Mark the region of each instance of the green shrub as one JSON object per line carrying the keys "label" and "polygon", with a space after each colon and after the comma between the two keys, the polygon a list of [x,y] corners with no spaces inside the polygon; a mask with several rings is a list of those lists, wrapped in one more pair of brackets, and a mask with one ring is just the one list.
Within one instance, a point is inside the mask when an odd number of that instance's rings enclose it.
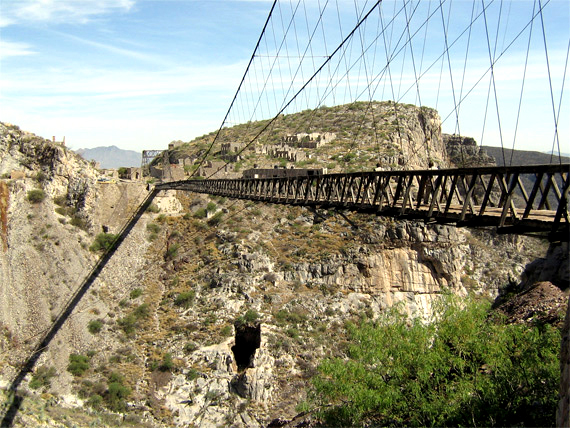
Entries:
{"label": "green shrub", "polygon": [[217,205],[213,202],[209,202],[207,205],[206,210],[209,212],[213,212],[217,209]]}
{"label": "green shrub", "polygon": [[346,153],[342,158],[343,162],[348,163],[349,163],[356,158],[356,154],[352,153]]}
{"label": "green shrub", "polygon": [[45,199],[46,195],[43,189],[34,189],[27,192],[27,199],[30,203],[37,204],[35,203],[40,203]]}
{"label": "green shrub", "polygon": [[70,224],[83,230],[87,230],[87,222],[83,219],[79,217],[76,215],[75,215],[71,218],[70,223]]}
{"label": "green shrub", "polygon": [[108,390],[106,395],[106,399],[108,407],[112,410],[117,412],[121,412],[126,410],[126,403],[125,399],[131,394],[131,390],[127,387],[122,382],[116,381],[110,381],[108,384]]}
{"label": "green shrub", "polygon": [[56,371],[54,367],[48,367],[43,365],[39,366],[33,375],[31,380],[29,383],[29,387],[32,389],[36,389],[45,388],[49,387],[51,382],[51,378],[56,375]]}
{"label": "green shrub", "polygon": [[64,207],[66,203],[67,199],[66,195],[59,195],[61,196],[54,197],[54,199],[53,200],[55,204],[61,207]]}
{"label": "green shrub", "polygon": [[158,231],[159,233],[161,229],[159,225],[155,223],[150,223],[148,224],[147,225],[147,231],[152,232],[150,233],[158,234]]}
{"label": "green shrub", "polygon": [[143,290],[140,288],[134,288],[130,293],[130,295],[129,295],[131,299],[135,299],[139,297],[143,294]]}
{"label": "green shrub", "polygon": [[78,354],[71,354],[69,357],[69,362],[67,370],[75,376],[79,376],[83,375],[83,373],[89,369],[89,358],[86,356]]}
{"label": "green shrub", "polygon": [[319,365],[319,374],[313,379],[312,402],[321,408],[320,415],[328,426],[379,426],[394,425],[419,426],[551,426],[556,412],[559,380],[559,360],[560,332],[548,325],[506,325],[501,321],[488,316],[489,304],[471,299],[461,304],[458,298],[449,298],[436,309],[432,322],[427,325],[419,320],[410,320],[399,311],[392,310],[377,322],[365,321],[359,325],[349,324],[347,328],[350,340],[346,356],[326,359]]}
{"label": "green shrub", "polygon": [[117,320],[117,324],[122,328],[125,333],[125,334],[129,336],[135,332],[135,330],[138,326],[137,318],[132,313],[130,314]]}
{"label": "green shrub", "polygon": [[187,381],[191,381],[197,379],[200,375],[200,373],[195,369],[194,368],[190,368],[188,371],[188,373],[186,375],[186,379]]}
{"label": "green shrub", "polygon": [[155,213],[161,212],[160,211],[160,209],[157,204],[151,203],[146,210],[146,212]]}
{"label": "green shrub", "polygon": [[36,175],[36,177],[35,178],[38,183],[42,183],[48,179],[48,178],[45,172],[41,171],[39,171]]}
{"label": "green shrub", "polygon": [[207,213],[206,209],[202,208],[201,208],[197,210],[193,213],[194,218],[202,219],[207,217]]}
{"label": "green shrub", "polygon": [[256,322],[259,318],[259,314],[254,310],[250,309],[248,309],[246,313],[242,316],[238,317],[235,321],[236,326],[237,325],[252,324]]}
{"label": "green shrub", "polygon": [[94,243],[88,249],[93,252],[103,251],[107,251],[113,245],[119,235],[108,233],[101,233],[96,236]]}
{"label": "green shrub", "polygon": [[158,370],[164,372],[171,372],[174,367],[174,363],[172,359],[172,357],[170,353],[165,353],[161,362],[158,366]]}
{"label": "green shrub", "polygon": [[199,348],[197,344],[193,342],[188,342],[184,347],[184,351],[187,353],[191,353],[195,351]]}
{"label": "green shrub", "polygon": [[88,324],[88,331],[92,334],[96,334],[100,332],[102,330],[103,324],[100,320],[90,320]]}
{"label": "green shrub", "polygon": [[195,291],[191,290],[190,291],[184,292],[179,293],[175,299],[174,304],[178,306],[181,306],[187,309],[191,304],[193,301],[195,297]]}
{"label": "green shrub", "polygon": [[207,221],[208,225],[213,227],[218,225],[222,221],[223,217],[223,212],[219,212],[216,214]]}
{"label": "green shrub", "polygon": [[220,334],[224,337],[228,337],[232,335],[233,330],[231,325],[226,325],[221,329]]}
{"label": "green shrub", "polygon": [[140,305],[133,311],[133,315],[137,318],[135,319],[148,318],[150,315],[150,308],[148,303],[144,303]]}
{"label": "green shrub", "polygon": [[171,260],[175,259],[178,255],[178,251],[180,247],[180,244],[176,243],[172,243],[168,248],[166,252],[165,257],[167,260]]}
{"label": "green shrub", "polygon": [[103,398],[102,396],[98,394],[93,394],[95,395],[92,395],[87,399],[86,404],[90,407],[97,410],[101,408],[103,402]]}

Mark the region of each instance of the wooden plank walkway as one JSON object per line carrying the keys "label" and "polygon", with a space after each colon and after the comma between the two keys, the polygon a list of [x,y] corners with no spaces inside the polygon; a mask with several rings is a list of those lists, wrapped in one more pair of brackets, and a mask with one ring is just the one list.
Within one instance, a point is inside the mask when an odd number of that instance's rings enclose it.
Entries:
{"label": "wooden plank walkway", "polygon": [[570,179],[570,164],[503,167],[490,167],[435,170],[381,171],[274,178],[189,180],[158,184],[156,190],[175,189],[280,204],[300,205],[314,207],[343,209],[401,218],[418,219],[430,222],[447,223],[473,227],[494,226],[499,233],[548,233],[551,240],[568,240],[570,219],[568,208],[568,199]]}

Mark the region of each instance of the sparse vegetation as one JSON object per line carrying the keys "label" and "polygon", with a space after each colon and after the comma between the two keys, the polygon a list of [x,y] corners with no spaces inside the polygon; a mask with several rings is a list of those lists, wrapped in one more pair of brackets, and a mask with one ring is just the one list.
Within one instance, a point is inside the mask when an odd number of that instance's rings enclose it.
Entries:
{"label": "sparse vegetation", "polygon": [[259,318],[260,317],[256,310],[248,309],[244,315],[237,318],[236,317],[235,323],[236,325],[251,324],[255,323]]}
{"label": "sparse vegetation", "polygon": [[123,376],[116,372],[112,372],[109,377],[108,382],[108,390],[107,390],[104,398],[106,402],[108,408],[114,411],[121,412],[126,409],[126,399],[131,393],[131,389],[124,385],[124,380]]}
{"label": "sparse vegetation", "polygon": [[98,320],[90,320],[88,324],[88,330],[91,334],[95,334],[99,333],[102,329],[103,325],[102,321]]}
{"label": "sparse vegetation", "polygon": [[44,365],[39,366],[33,375],[31,380],[29,383],[29,387],[32,389],[50,388],[49,387],[51,383],[51,378],[56,375],[56,371],[54,367],[48,367]]}
{"label": "sparse vegetation", "polygon": [[96,236],[94,243],[89,247],[89,251],[95,252],[102,251],[106,251],[111,248],[111,247],[117,239],[118,235],[113,234],[109,233],[101,233]]}
{"label": "sparse vegetation", "polygon": [[131,291],[129,295],[129,296],[131,299],[135,299],[139,297],[143,294],[143,290],[140,288],[136,288],[132,290]]}
{"label": "sparse vegetation", "polygon": [[147,209],[146,208],[146,212],[153,213],[158,213],[160,212],[160,208],[155,203],[151,203]]}
{"label": "sparse vegetation", "polygon": [[33,189],[27,192],[27,200],[31,203],[33,204],[37,204],[43,202],[46,196],[45,191],[41,189]]}
{"label": "sparse vegetation", "polygon": [[69,363],[67,369],[69,372],[75,376],[80,376],[84,374],[89,368],[89,357],[84,355],[78,354],[71,354],[69,357]]}
{"label": "sparse vegetation", "polygon": [[194,300],[195,296],[195,291],[191,290],[190,291],[182,292],[177,295],[174,302],[175,305],[180,306],[186,309],[191,305]]}
{"label": "sparse vegetation", "polygon": [[194,217],[200,219],[205,218],[207,217],[207,213],[206,209],[202,208],[196,210],[193,215]]}

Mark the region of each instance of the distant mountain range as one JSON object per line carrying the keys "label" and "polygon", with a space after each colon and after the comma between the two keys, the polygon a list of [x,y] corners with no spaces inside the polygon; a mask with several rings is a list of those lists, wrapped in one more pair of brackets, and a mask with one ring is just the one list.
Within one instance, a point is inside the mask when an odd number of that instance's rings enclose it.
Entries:
{"label": "distant mountain range", "polygon": [[[570,163],[570,157],[565,156],[561,156],[559,161],[558,155],[552,156],[549,154],[534,151],[514,150],[504,148],[504,152],[507,165],[533,165],[557,163],[561,162],[564,163]],[[482,146],[488,155],[493,157],[495,159],[498,166],[502,166],[506,163],[503,160],[503,149],[499,147],[486,146]]]}
{"label": "distant mountain range", "polygon": [[90,149],[82,149],[76,150],[76,153],[80,155],[88,161],[93,160],[100,163],[101,168],[106,169],[116,169],[122,167],[136,167],[141,165],[141,161],[142,153],[130,150],[124,150],[114,146],[109,146],[107,147],[98,147]]}

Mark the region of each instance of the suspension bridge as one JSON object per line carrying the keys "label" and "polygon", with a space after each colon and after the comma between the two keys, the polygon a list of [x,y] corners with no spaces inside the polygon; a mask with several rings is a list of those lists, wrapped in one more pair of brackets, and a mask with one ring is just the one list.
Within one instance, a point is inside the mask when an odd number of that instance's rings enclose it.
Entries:
{"label": "suspension bridge", "polygon": [[[397,147],[404,162],[401,167],[383,171],[340,172],[335,174],[278,178],[222,179],[215,173],[203,180],[193,176],[186,180],[157,184],[125,225],[114,244],[94,266],[22,366],[8,389],[13,393],[1,426],[11,426],[22,401],[16,390],[69,316],[159,191],[174,189],[275,203],[353,210],[372,214],[470,226],[492,226],[502,233],[545,233],[553,240],[569,240],[568,198],[570,179],[570,165],[561,162],[560,151],[570,147],[570,124],[563,120],[570,112],[564,90],[570,49],[567,1],[533,0],[413,1],[275,0],[234,97],[220,126],[199,161],[199,167],[224,143],[235,141],[234,125],[242,124],[248,136],[237,155],[244,155],[258,144],[266,142],[278,131],[279,117],[304,110],[317,111],[320,107],[381,100],[393,100],[396,131],[392,136],[380,131],[373,113],[359,115],[356,126],[342,135],[353,151],[358,151],[358,142],[366,141],[380,148],[387,143]],[[503,150],[502,167],[479,167],[451,169],[446,165],[430,170],[433,137],[424,141],[411,166],[404,133],[398,123],[398,105],[404,103],[434,108],[440,113],[442,130],[451,134],[477,137],[480,144],[499,145]],[[513,166],[504,149],[527,149],[531,147],[551,154],[551,164]],[[310,117],[293,132],[323,132],[316,117]]]}
{"label": "suspension bridge", "polygon": [[[296,127],[295,132],[323,132],[317,110],[326,105],[369,103],[371,107],[352,118],[358,125],[348,130],[349,151],[358,152],[359,143],[378,146],[378,161],[384,145],[396,146],[403,165],[386,171],[343,172],[321,176],[221,180],[215,172],[204,180],[188,180],[160,184],[155,188],[183,190],[266,202],[352,210],[380,215],[470,226],[493,226],[501,233],[547,233],[552,240],[569,240],[568,199],[570,165],[561,163],[560,148],[570,147],[569,125],[560,119],[569,108],[564,92],[570,46],[568,31],[557,32],[565,24],[559,20],[569,8],[555,1],[538,1],[521,3],[486,1],[460,2],[432,1],[402,1],[355,2],[351,16],[355,26],[344,34],[342,30],[346,10],[337,2],[322,2],[317,9],[301,1],[274,2],[245,74],[222,123],[200,163],[222,143],[236,141],[231,124],[244,123],[253,137],[243,144],[238,154],[245,154],[280,130],[282,115],[306,109],[315,113]],[[435,142],[442,135],[424,135],[424,141],[414,147],[398,124],[403,102],[419,106],[435,107],[441,117],[441,129],[456,135],[468,133],[502,148],[501,168],[478,167],[430,170]],[[551,152],[551,165],[512,166],[512,150],[520,145]],[[396,127],[388,137],[374,109],[376,98],[391,100]]]}

